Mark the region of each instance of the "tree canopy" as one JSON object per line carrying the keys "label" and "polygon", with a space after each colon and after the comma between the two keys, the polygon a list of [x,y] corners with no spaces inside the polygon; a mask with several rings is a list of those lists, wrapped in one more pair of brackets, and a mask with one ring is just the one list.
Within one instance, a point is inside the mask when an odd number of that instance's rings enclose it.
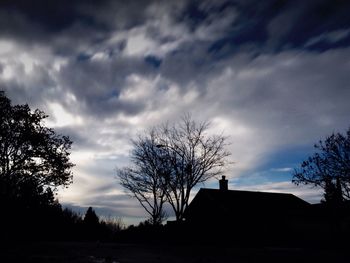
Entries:
{"label": "tree canopy", "polygon": [[1,194],[8,196],[17,197],[25,193],[24,189],[28,188],[29,186],[39,192],[55,191],[58,186],[68,186],[72,181],[72,174],[71,169],[73,166],[69,159],[70,152],[72,141],[66,136],[57,135],[54,130],[45,126],[43,120],[48,117],[45,113],[37,109],[32,112],[27,104],[21,105],[11,105],[11,101],[6,97],[4,92],[0,90],[0,176]]}

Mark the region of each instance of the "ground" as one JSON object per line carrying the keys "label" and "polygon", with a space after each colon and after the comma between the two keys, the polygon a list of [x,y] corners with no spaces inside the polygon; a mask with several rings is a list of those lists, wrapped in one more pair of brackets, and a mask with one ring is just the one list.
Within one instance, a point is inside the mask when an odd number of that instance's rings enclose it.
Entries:
{"label": "ground", "polygon": [[201,263],[232,262],[236,263],[245,262],[295,262],[299,263],[304,262],[349,262],[347,251],[330,249],[304,248],[275,248],[271,247],[259,248],[241,248],[226,246],[208,246],[202,245],[198,246],[172,245],[117,244],[109,243],[81,243],[73,242],[69,243],[65,242],[36,242],[38,243],[2,244],[2,258],[1,262],[11,263],[12,262],[19,262],[23,263],[30,262],[40,263],[44,262],[57,263],[140,263],[158,263],[162,262],[173,263],[177,262],[188,263]]}

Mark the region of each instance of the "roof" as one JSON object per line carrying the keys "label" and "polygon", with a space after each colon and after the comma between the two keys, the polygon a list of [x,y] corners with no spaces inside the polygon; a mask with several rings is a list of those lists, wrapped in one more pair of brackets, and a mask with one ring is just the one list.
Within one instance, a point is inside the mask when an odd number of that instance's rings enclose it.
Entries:
{"label": "roof", "polygon": [[255,213],[262,213],[266,212],[270,213],[274,213],[288,210],[288,211],[302,208],[309,207],[309,203],[299,198],[292,194],[286,193],[257,192],[251,191],[229,190],[210,189],[201,188],[185,212],[185,218],[190,218],[208,216],[237,216],[237,211],[242,212],[246,212],[250,214]]}

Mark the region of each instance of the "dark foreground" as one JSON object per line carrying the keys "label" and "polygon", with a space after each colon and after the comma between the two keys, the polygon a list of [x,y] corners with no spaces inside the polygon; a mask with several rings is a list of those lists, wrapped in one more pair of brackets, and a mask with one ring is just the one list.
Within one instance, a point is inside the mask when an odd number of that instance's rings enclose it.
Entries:
{"label": "dark foreground", "polygon": [[34,262],[38,263],[43,262],[51,262],[55,263],[60,262],[108,263],[136,263],[165,262],[169,263],[176,262],[191,263],[238,262],[295,262],[299,263],[304,262],[350,262],[350,256],[345,250],[309,248],[275,248],[271,247],[257,248],[236,248],[228,246],[213,246],[157,245],[127,244],[96,243],[39,242],[35,243],[7,244],[2,244],[0,262]]}

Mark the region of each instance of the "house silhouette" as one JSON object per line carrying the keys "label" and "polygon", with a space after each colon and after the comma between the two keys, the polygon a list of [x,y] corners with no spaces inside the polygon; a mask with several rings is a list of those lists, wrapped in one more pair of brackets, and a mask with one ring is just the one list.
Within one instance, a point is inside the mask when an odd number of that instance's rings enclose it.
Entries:
{"label": "house silhouette", "polygon": [[286,193],[278,193],[234,190],[228,190],[228,182],[224,175],[220,181],[219,179],[220,189],[211,189],[201,188],[188,207],[185,212],[185,217],[186,221],[195,221],[210,220],[213,222],[218,221],[222,223],[227,221],[229,222],[242,220],[246,221],[252,219],[257,216],[262,220],[267,218],[273,221],[273,219],[292,212],[295,212],[309,208],[311,205],[307,202],[299,198],[292,194]]}
{"label": "house silhouette", "polygon": [[232,238],[240,242],[251,241],[261,242],[261,239],[275,240],[277,238],[289,237],[296,233],[295,230],[303,228],[306,216],[312,205],[296,196],[288,193],[277,193],[250,191],[232,190],[228,190],[228,182],[224,175],[219,181],[220,189],[211,189],[201,188],[186,210],[184,215],[186,223],[190,228],[200,239],[209,237],[213,240],[221,239],[223,234]]}
{"label": "house silhouette", "polygon": [[350,201],[346,201],[336,206],[327,203],[311,204],[292,194],[250,191],[228,190],[228,182],[224,176],[219,181],[219,189],[211,189],[201,188],[185,211],[184,216],[185,220],[174,224],[168,224],[169,236],[176,237],[182,242],[186,241],[194,244],[209,243],[224,245],[224,244],[248,247],[274,246],[293,247],[330,247],[337,248],[348,244],[342,242],[343,237],[350,234]]}

